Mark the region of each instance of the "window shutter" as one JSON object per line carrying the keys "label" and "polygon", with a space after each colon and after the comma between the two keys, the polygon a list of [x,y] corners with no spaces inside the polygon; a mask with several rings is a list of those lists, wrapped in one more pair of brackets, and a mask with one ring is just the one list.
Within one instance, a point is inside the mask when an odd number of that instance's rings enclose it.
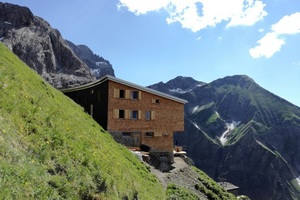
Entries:
{"label": "window shutter", "polygon": [[130,99],[130,90],[125,90],[125,99]]}
{"label": "window shutter", "polygon": [[130,119],[130,110],[125,110],[125,119]]}
{"label": "window shutter", "polygon": [[114,89],[114,98],[119,98],[119,92],[120,94],[119,90],[120,89]]}
{"label": "window shutter", "polygon": [[119,118],[119,110],[117,109],[113,109],[113,118],[116,118],[114,119]]}
{"label": "window shutter", "polygon": [[158,137],[162,136],[162,132],[154,132],[154,136],[157,137]]}
{"label": "window shutter", "polygon": [[152,99],[152,103],[156,103],[156,99]]}
{"label": "window shutter", "polygon": [[138,110],[138,119],[139,119],[143,118],[141,116],[142,113],[141,110]]}
{"label": "window shutter", "polygon": [[138,91],[138,98],[140,101],[141,97],[142,92],[140,91]]}
{"label": "window shutter", "polygon": [[151,111],[151,120],[155,120],[156,118],[156,111]]}

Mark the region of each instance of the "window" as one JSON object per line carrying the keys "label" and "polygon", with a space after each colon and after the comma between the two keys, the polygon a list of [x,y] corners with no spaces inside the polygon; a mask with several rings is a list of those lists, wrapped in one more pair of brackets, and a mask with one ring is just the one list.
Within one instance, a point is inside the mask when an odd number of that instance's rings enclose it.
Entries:
{"label": "window", "polygon": [[152,103],[160,104],[158,103],[160,103],[159,99],[152,99]]}
{"label": "window", "polygon": [[146,132],[146,137],[154,137],[154,132]]}
{"label": "window", "polygon": [[131,110],[131,119],[138,119],[138,111],[137,110],[133,110],[132,112]]}
{"label": "window", "polygon": [[129,118],[129,112],[128,110],[120,109],[113,109],[113,118],[116,119],[123,119],[127,118],[125,119]]}
{"label": "window", "polygon": [[131,99],[138,99],[138,91],[131,91]]}
{"label": "window", "polygon": [[94,90],[92,88],[90,91],[90,94],[94,94]]}
{"label": "window", "polygon": [[119,98],[125,98],[125,90],[119,90]]}
{"label": "window", "polygon": [[125,110],[119,110],[119,117],[117,118],[125,118]]}
{"label": "window", "polygon": [[151,118],[151,111],[146,111],[146,120],[150,120]]}
{"label": "window", "polygon": [[148,120],[155,120],[156,118],[156,111],[151,110],[153,111],[146,111],[145,115],[145,119]]}
{"label": "window", "polygon": [[114,98],[120,98],[124,99],[127,98],[126,95],[126,90],[120,89],[115,88],[114,91]]}
{"label": "window", "polygon": [[122,136],[125,137],[130,137],[131,135],[131,133],[129,132],[122,132]]}

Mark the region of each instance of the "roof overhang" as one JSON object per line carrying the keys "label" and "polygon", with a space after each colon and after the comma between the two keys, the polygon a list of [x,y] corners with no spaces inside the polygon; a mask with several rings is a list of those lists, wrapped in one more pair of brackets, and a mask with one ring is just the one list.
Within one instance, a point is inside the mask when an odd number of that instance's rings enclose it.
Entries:
{"label": "roof overhang", "polygon": [[101,84],[106,81],[110,80],[136,89],[150,93],[158,96],[182,103],[184,104],[188,102],[188,101],[185,100],[177,97],[160,92],[156,90],[141,86],[124,80],[108,75],[107,75],[102,78],[98,80],[81,86],[70,88],[64,89],[60,89],[61,92],[65,93],[78,91],[90,88]]}

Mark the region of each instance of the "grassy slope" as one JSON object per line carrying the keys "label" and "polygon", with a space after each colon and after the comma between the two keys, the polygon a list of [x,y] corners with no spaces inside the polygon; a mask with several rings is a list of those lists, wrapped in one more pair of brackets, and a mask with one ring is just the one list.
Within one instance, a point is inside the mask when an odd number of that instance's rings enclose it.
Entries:
{"label": "grassy slope", "polygon": [[91,198],[100,199],[132,199],[137,196],[141,199],[164,199],[164,189],[158,181],[139,160],[122,146],[114,142],[110,135],[106,132],[89,116],[84,113],[82,108],[53,88],[38,75],[24,64],[0,42],[0,198],[15,199],[34,198],[39,199],[58,198],[69,199]]}

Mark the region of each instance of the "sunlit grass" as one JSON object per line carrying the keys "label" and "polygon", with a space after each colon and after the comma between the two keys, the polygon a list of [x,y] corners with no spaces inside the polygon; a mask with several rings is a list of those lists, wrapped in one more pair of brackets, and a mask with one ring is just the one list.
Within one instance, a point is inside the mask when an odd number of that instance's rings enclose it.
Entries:
{"label": "sunlit grass", "polygon": [[159,182],[139,160],[124,147],[114,142],[111,136],[98,125],[91,117],[84,113],[82,108],[45,82],[42,78],[29,68],[7,49],[4,45],[0,43],[0,178],[0,198],[17,199],[33,198],[38,199],[116,199],[128,198],[132,200],[135,196],[141,199],[164,199],[164,190]]}

